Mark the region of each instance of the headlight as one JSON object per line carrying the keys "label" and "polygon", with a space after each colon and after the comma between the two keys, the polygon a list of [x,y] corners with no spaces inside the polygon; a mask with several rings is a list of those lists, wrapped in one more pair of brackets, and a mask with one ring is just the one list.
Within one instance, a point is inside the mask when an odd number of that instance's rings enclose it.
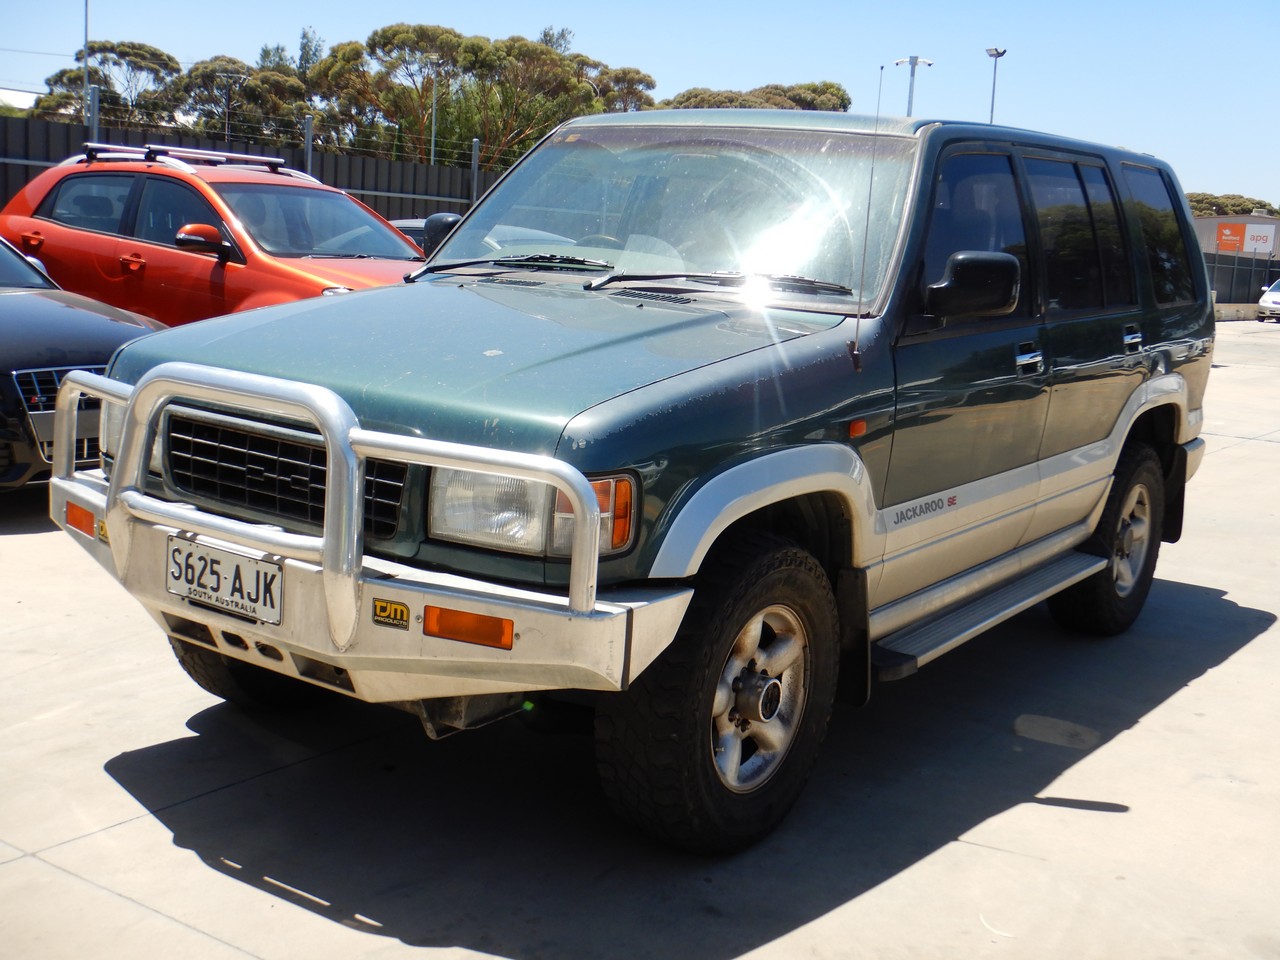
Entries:
{"label": "headlight", "polygon": [[119,448],[119,442],[121,437],[125,412],[125,407],[119,404],[103,401],[100,406],[99,427],[99,443],[100,449],[105,456],[114,459]]}
{"label": "headlight", "polygon": [[[430,494],[429,535],[434,538],[522,554],[565,556],[570,555],[575,521],[567,496],[540,482],[441,468],[433,471]],[[600,555],[620,553],[631,546],[635,535],[635,494],[633,478],[624,475],[592,481],[600,511]]]}
{"label": "headlight", "polygon": [[[101,402],[99,421],[99,444],[101,455],[104,460],[116,461],[118,457],[126,411],[125,405],[105,401]],[[160,443],[156,441],[153,445],[149,458],[148,471],[159,476],[163,472]]]}
{"label": "headlight", "polygon": [[550,505],[550,488],[544,484],[514,478],[441,468],[433,471],[430,499],[429,534],[434,537],[489,548],[525,554],[540,554],[544,552]]}

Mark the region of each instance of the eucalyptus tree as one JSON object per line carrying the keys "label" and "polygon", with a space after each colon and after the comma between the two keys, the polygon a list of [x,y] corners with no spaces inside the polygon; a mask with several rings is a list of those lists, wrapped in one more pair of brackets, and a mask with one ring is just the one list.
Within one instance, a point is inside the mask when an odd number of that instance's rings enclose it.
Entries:
{"label": "eucalyptus tree", "polygon": [[83,115],[85,103],[85,79],[99,88],[99,115],[104,125],[127,128],[171,124],[175,119],[170,87],[181,71],[178,61],[171,55],[153,46],[135,41],[89,41],[87,46],[88,70],[85,70],[86,48],[77,51],[75,59],[81,66],[62,69],[45,80],[49,92],[36,99],[32,115],[43,118],[63,118]]}

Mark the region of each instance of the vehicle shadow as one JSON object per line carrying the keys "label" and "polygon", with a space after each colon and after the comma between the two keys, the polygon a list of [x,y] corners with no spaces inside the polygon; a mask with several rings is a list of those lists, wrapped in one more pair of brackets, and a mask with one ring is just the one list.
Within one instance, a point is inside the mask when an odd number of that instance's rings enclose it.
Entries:
{"label": "vehicle shadow", "polygon": [[43,482],[24,486],[12,491],[0,491],[0,536],[30,534],[52,531],[57,528],[49,515],[49,486]]}
{"label": "vehicle shadow", "polygon": [[[1157,580],[1143,618],[1127,635],[1100,642],[1063,632],[1040,606],[972,642],[908,680],[879,687],[866,709],[838,707],[817,772],[797,807],[777,832],[750,851],[725,859],[703,859],[667,852],[612,820],[595,783],[588,737],[537,735],[513,721],[432,744],[408,716],[344,701],[325,713],[260,720],[274,736],[304,746],[311,759],[273,768],[262,733],[231,707],[213,707],[189,719],[195,736],[116,756],[105,769],[166,827],[177,846],[195,851],[209,867],[345,926],[424,947],[458,946],[520,960],[614,956],[726,960],[768,943],[867,892],[988,819],[1021,804],[1038,802],[1123,817],[1129,808],[1123,781],[1103,796],[1045,797],[1039,793],[1066,770],[1268,629],[1276,618],[1268,612],[1238,606],[1211,588]],[[214,790],[166,787],[215,754],[240,765]]]}

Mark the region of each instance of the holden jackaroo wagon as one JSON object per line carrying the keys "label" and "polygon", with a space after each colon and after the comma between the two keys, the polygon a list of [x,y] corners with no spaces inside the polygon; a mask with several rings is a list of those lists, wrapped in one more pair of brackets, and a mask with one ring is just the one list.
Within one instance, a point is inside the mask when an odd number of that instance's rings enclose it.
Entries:
{"label": "holden jackaroo wagon", "polygon": [[1179,538],[1186,485],[1202,458],[1202,406],[1214,337],[1205,272],[1175,174],[1149,156],[996,126],[813,113],[694,110],[590,117],[565,123],[520,161],[467,217],[432,217],[427,242],[449,233],[426,265],[398,286],[285,305],[160,333],[122,348],[104,376],[72,374],[62,386],[57,430],[71,437],[78,393],[101,398],[104,457],[97,471],[57,464],[53,517],[153,614],[187,673],[210,692],[248,706],[280,706],[320,688],[413,711],[433,738],[523,712],[591,710],[604,793],[623,816],[664,841],[705,852],[739,849],[774,827],[796,799],[817,757],[837,687],[866,696],[875,681],[903,677],[994,624],[1042,601],[1070,628],[1099,635],[1124,631],[1143,609],[1161,542]]}

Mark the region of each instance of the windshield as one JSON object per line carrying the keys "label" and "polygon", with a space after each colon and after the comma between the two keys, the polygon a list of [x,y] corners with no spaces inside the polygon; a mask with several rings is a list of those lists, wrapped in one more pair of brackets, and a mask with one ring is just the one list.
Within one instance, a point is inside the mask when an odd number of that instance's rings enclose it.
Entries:
{"label": "windshield", "polygon": [[421,259],[421,253],[402,235],[345,194],[335,191],[285,185],[222,183],[214,186],[255,242],[267,252],[282,257],[376,258],[404,260]]}
{"label": "windshield", "polygon": [[0,289],[12,288],[33,289],[57,289],[54,284],[22,255],[8,244],[0,243]]}
{"label": "windshield", "polygon": [[[915,141],[903,138],[817,131],[696,126],[568,126],[533,152],[465,222],[433,258],[433,264],[537,254],[605,261],[623,274],[732,273],[798,276],[849,288],[869,303],[875,299],[887,274],[910,181]],[[874,141],[874,185],[870,184]]]}

